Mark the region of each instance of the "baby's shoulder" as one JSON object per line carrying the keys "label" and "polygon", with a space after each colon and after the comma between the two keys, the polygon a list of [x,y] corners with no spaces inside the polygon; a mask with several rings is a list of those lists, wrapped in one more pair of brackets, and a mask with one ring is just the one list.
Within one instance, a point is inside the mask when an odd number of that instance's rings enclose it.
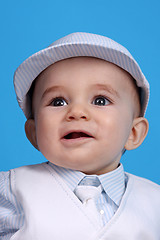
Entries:
{"label": "baby's shoulder", "polygon": [[154,198],[158,199],[158,200],[160,204],[160,185],[157,184],[147,179],[128,173],[125,174],[128,176],[128,183],[132,183],[130,184],[128,184],[131,189],[133,189],[134,192],[141,197],[147,198],[149,199],[151,198],[154,202]]}

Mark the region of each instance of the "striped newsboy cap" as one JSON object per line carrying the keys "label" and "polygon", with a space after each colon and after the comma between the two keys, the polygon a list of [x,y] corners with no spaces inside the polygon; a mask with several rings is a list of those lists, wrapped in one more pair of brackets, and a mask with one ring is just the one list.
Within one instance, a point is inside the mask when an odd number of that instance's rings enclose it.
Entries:
{"label": "striped newsboy cap", "polygon": [[72,57],[85,56],[95,57],[101,59],[111,62],[125,70],[135,79],[137,85],[140,89],[141,111],[141,117],[145,114],[149,98],[149,84],[142,72],[139,66],[128,50],[121,45],[109,38],[100,35],[80,32],[70,34],[54,42],[48,47],[34,54],[27,59],[19,66],[15,72],[14,77],[14,85],[17,98],[19,105],[23,111],[27,119],[31,117],[31,103],[30,96],[28,93],[33,82],[38,75],[45,69],[52,64],[58,61]]}

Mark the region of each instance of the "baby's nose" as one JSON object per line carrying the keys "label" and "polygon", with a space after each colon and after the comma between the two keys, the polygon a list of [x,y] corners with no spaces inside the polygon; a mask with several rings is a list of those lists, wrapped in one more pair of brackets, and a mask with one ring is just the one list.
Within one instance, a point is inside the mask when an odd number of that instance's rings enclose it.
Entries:
{"label": "baby's nose", "polygon": [[66,119],[67,121],[78,120],[82,119],[87,120],[91,119],[90,118],[90,114],[89,111],[85,105],[81,104],[75,104],[71,106],[70,106],[66,115]]}

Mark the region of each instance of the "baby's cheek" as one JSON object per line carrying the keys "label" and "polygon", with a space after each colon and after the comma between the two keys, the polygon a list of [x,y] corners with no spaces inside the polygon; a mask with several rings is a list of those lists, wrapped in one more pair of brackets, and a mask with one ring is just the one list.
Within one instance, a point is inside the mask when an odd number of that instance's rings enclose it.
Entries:
{"label": "baby's cheek", "polygon": [[116,148],[116,146],[119,148],[121,148],[125,142],[126,137],[127,133],[127,130],[125,124],[122,120],[115,117],[116,118],[106,118],[104,122],[102,127],[101,128],[101,134],[106,141],[106,143],[107,145],[110,141],[111,146],[113,146],[113,148]]}
{"label": "baby's cheek", "polygon": [[58,140],[58,126],[56,125],[56,121],[52,118],[46,117],[43,115],[38,119],[36,128],[37,142],[40,150],[45,157],[53,151],[53,147],[57,144]]}
{"label": "baby's cheek", "polygon": [[48,140],[47,139],[49,138],[50,134],[49,130],[49,126],[48,126],[42,121],[38,121],[36,128],[36,130],[37,142],[40,149],[41,151],[41,147],[43,150],[43,147],[47,144]]}

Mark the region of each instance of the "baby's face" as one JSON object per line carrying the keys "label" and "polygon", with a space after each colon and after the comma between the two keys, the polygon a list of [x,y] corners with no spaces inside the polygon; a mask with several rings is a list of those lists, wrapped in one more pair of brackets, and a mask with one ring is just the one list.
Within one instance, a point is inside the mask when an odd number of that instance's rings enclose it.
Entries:
{"label": "baby's face", "polygon": [[63,60],[52,65],[43,72],[37,80],[33,97],[33,106],[35,126],[35,137],[37,142],[38,148],[49,161],[57,165],[67,168],[78,170],[90,174],[100,174],[108,172],[116,168],[120,160],[123,149],[130,135],[134,118],[136,113],[134,100],[136,95],[131,76],[126,72],[113,64],[94,58],[82,57]]}

